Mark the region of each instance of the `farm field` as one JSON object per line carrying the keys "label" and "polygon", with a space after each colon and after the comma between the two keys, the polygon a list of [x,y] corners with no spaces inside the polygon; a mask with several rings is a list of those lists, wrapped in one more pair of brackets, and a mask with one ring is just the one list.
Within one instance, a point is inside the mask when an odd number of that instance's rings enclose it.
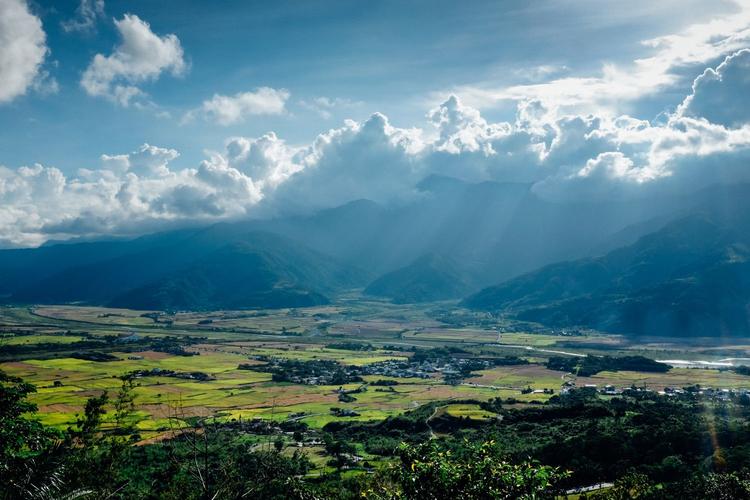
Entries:
{"label": "farm field", "polygon": [[[542,403],[561,391],[565,384],[647,388],[655,390],[698,384],[716,388],[750,388],[750,376],[713,369],[673,368],[666,373],[618,372],[604,371],[589,377],[578,377],[544,367],[548,356],[649,353],[691,360],[698,355],[711,360],[748,351],[750,345],[735,339],[730,346],[702,346],[697,353],[668,341],[641,341],[632,344],[618,336],[589,332],[573,335],[563,332],[525,330],[509,331],[508,325],[444,324],[436,318],[435,305],[409,306],[345,298],[334,305],[300,309],[176,313],[70,306],[9,307],[1,308],[0,369],[37,385],[31,401],[38,405],[42,422],[64,428],[75,423],[88,399],[104,392],[116,395],[124,378],[137,372],[133,392],[136,410],[132,417],[142,439],[150,439],[194,418],[213,418],[224,422],[263,420],[280,422],[292,419],[317,430],[333,421],[372,421],[402,414],[430,402],[446,402],[445,414],[485,419],[488,413],[475,403],[501,397],[523,403]],[[273,374],[257,368],[273,359],[303,363],[331,362],[345,370],[361,370],[371,366],[409,364],[416,352],[451,348],[458,358],[490,359],[511,356],[525,364],[478,367],[460,378],[449,378],[450,366],[422,372],[418,376],[367,374],[345,383],[275,381]],[[108,360],[91,359],[90,353],[103,354]]]}

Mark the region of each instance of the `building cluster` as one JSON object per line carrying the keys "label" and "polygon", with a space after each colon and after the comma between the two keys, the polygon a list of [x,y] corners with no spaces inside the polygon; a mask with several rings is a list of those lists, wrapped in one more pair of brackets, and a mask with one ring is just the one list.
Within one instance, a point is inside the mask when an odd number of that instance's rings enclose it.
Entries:
{"label": "building cluster", "polygon": [[433,363],[426,361],[420,363],[416,363],[402,360],[387,360],[358,367],[361,375],[374,375],[398,378],[421,378],[425,379],[429,378],[438,371],[438,367]]}
{"label": "building cluster", "polygon": [[472,358],[447,357],[417,361],[405,360],[389,360],[370,364],[359,367],[359,374],[364,375],[374,375],[401,378],[420,378],[427,379],[439,374],[446,378],[455,378],[468,375],[472,372],[491,368],[495,366],[492,360]]}
{"label": "building cluster", "polygon": [[458,358],[450,357],[421,360],[386,360],[360,366],[343,365],[331,360],[294,360],[261,356],[254,356],[250,359],[267,363],[262,365],[254,364],[239,364],[240,369],[274,373],[274,380],[309,385],[338,385],[362,381],[361,376],[376,376],[398,378],[416,378],[427,379],[441,374],[445,379],[458,379],[468,375],[473,371],[487,369],[494,366],[492,360],[469,358]]}
{"label": "building cluster", "polygon": [[737,389],[694,386],[681,388],[677,387],[667,386],[660,390],[653,389],[648,387],[637,387],[633,386],[622,388],[609,384],[600,387],[596,384],[587,384],[580,386],[571,381],[566,381],[563,385],[560,393],[565,394],[576,388],[585,388],[592,389],[603,395],[620,395],[626,392],[636,392],[653,393],[664,396],[673,397],[685,395],[692,395],[716,401],[729,401],[744,397],[750,404],[750,388],[741,388]]}
{"label": "building cluster", "polygon": [[135,378],[154,376],[169,377],[189,380],[204,381],[213,380],[216,378],[203,372],[179,372],[172,370],[158,368],[154,368],[149,370],[136,370],[129,373],[128,375]]}

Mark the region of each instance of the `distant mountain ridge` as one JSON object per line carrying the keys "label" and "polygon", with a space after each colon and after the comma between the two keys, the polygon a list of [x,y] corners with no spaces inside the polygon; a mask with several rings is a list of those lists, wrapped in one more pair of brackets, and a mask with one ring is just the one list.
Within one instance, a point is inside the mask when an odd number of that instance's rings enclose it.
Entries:
{"label": "distant mountain ridge", "polygon": [[[461,268],[479,279],[479,286],[488,286],[547,264],[594,254],[602,248],[609,250],[623,242],[631,242],[654,229],[646,221],[661,217],[665,223],[681,211],[689,211],[704,198],[723,198],[723,192],[692,195],[678,198],[660,198],[646,201],[552,202],[541,199],[532,191],[531,184],[483,182],[473,184],[446,177],[430,176],[421,183],[419,196],[405,204],[385,207],[368,200],[359,200],[311,215],[253,222],[254,227],[286,236],[320,252],[381,275],[409,265],[422,255],[433,253],[447,257],[460,264]],[[629,227],[628,235],[623,238],[619,233]],[[739,192],[750,193],[750,188],[744,186]]]}
{"label": "distant mountain ridge", "polygon": [[108,305],[138,309],[182,310],[303,307],[329,303],[329,298],[325,294],[339,289],[354,287],[362,283],[365,273],[336,263],[331,259],[275,235],[260,233],[250,233],[245,242],[231,244],[205,256],[181,270],[126,292],[114,298]]}
{"label": "distant mountain ridge", "polygon": [[51,274],[36,283],[20,287],[11,297],[12,301],[58,303],[77,302],[140,309],[189,309],[283,307],[309,306],[328,302],[327,292],[361,286],[367,281],[367,273],[347,266],[284,237],[264,232],[229,232],[219,226],[206,229],[172,233],[169,243],[149,245],[137,240],[126,245],[133,249],[132,253],[117,251],[111,259],[101,258],[88,265],[76,265]]}
{"label": "distant mountain ridge", "polygon": [[[398,301],[438,300],[458,296],[517,277],[552,263],[596,256],[631,242],[679,217],[699,210],[715,214],[750,201],[750,186],[722,186],[679,197],[631,201],[551,202],[536,197],[528,184],[483,182],[472,184],[445,177],[426,177],[411,200],[385,207],[368,200],[358,200],[313,214],[219,223],[205,227],[188,227],[125,240],[72,242],[31,249],[0,250],[0,300],[11,303],[81,303],[95,305],[115,304],[154,308],[260,307],[273,303],[275,307],[326,300],[343,291],[373,285],[368,291]],[[232,285],[249,299],[238,301],[218,290],[232,281],[232,267],[249,280],[260,280],[255,287],[238,281]],[[345,270],[346,280],[338,272],[325,272],[320,276],[301,270],[326,269],[332,265]],[[584,264],[588,273],[597,273],[596,265]],[[440,256],[440,260],[420,261],[426,255]],[[265,251],[252,242],[256,239],[269,247]],[[552,285],[541,284],[539,290],[550,290]],[[256,245],[250,251],[242,244]],[[725,225],[742,224],[740,219]],[[550,300],[562,299],[552,294]]]}
{"label": "distant mountain ridge", "polygon": [[388,298],[397,303],[407,303],[426,302],[459,298],[465,295],[473,288],[456,263],[447,257],[431,253],[422,256],[407,266],[385,274],[371,283],[365,288],[364,294]]}
{"label": "distant mountain ridge", "polygon": [[582,326],[620,333],[661,336],[750,335],[750,232],[747,225],[750,213],[742,209],[725,217],[715,213],[696,214],[671,222],[661,229],[641,238],[634,244],[612,251],[601,257],[553,264],[483,290],[465,299],[464,305],[473,309],[503,311],[521,319],[539,322],[553,326]]}

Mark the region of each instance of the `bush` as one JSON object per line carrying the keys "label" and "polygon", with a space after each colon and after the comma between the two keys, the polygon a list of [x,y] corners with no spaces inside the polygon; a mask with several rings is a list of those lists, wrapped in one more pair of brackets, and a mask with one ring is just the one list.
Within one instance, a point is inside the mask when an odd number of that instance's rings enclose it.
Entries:
{"label": "bush", "polygon": [[370,498],[400,498],[432,500],[440,498],[481,499],[502,498],[525,499],[555,498],[555,482],[567,474],[557,469],[530,462],[514,464],[504,460],[494,442],[471,445],[458,456],[432,442],[417,446],[403,445],[397,450],[400,461],[392,470],[395,489],[391,489],[385,484],[375,486],[364,494]]}

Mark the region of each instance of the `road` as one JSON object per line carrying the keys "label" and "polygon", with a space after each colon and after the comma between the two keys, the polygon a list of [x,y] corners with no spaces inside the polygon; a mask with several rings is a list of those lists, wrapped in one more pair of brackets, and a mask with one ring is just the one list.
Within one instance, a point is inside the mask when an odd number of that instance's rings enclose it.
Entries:
{"label": "road", "polygon": [[608,482],[598,483],[593,485],[582,487],[575,488],[567,490],[566,493],[568,495],[584,493],[595,491],[606,488],[611,488],[615,484]]}

